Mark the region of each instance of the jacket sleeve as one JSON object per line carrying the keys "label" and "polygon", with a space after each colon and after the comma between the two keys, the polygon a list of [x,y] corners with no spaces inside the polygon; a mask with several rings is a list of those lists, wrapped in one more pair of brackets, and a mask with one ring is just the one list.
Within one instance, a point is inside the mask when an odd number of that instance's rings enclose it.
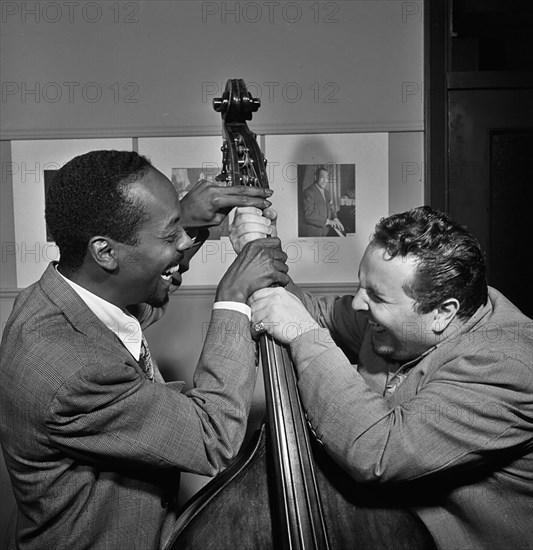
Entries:
{"label": "jacket sleeve", "polygon": [[[430,374],[413,373],[408,378],[389,401],[372,391],[336,345],[329,340],[323,328],[305,333],[290,349],[298,371],[300,394],[310,422],[329,453],[356,480],[362,482],[403,482],[475,468],[505,460],[533,445],[531,427],[533,420],[531,367],[511,353],[481,345],[467,353],[455,349],[457,343],[448,344],[447,358],[437,355],[431,360],[441,365]],[[407,384],[415,384],[415,390],[400,397]]]}
{"label": "jacket sleeve", "polygon": [[173,384],[153,384],[143,377],[134,363],[113,362],[114,355],[97,349],[89,362],[78,357],[72,357],[68,350],[55,350],[54,355],[64,361],[79,360],[79,369],[61,385],[50,405],[46,421],[50,442],[72,456],[96,462],[119,461],[123,465],[179,469],[213,476],[235,456],[243,439],[256,376],[254,344],[250,336],[249,323],[245,315],[234,311],[217,310],[212,312],[211,322],[194,378],[194,388],[185,395],[173,388]]}

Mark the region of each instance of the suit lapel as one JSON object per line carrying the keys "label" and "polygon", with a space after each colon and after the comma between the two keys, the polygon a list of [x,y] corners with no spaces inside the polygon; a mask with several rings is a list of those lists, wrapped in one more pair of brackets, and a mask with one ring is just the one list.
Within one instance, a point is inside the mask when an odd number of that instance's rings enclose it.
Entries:
{"label": "suit lapel", "polygon": [[56,270],[56,263],[51,262],[39,282],[42,292],[61,310],[68,321],[77,331],[101,342],[105,342],[108,347],[112,347],[124,355],[125,362],[135,365],[144,378],[144,373],[138,362],[130,353],[116,334],[105,325],[90,309],[77,293],[63,279]]}
{"label": "suit lapel", "polygon": [[68,285],[56,271],[56,262],[51,262],[39,282],[42,290],[51,301],[60,309],[71,324],[75,329],[82,333],[92,337],[101,337],[105,333],[109,333],[113,334],[88,307],[78,294]]}

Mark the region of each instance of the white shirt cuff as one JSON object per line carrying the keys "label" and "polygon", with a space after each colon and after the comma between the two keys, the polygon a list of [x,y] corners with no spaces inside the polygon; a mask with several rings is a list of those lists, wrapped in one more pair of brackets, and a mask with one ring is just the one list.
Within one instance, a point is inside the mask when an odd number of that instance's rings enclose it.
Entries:
{"label": "white shirt cuff", "polygon": [[225,309],[237,311],[242,313],[246,315],[251,322],[251,308],[246,304],[240,302],[226,301],[218,301],[213,304],[213,309]]}

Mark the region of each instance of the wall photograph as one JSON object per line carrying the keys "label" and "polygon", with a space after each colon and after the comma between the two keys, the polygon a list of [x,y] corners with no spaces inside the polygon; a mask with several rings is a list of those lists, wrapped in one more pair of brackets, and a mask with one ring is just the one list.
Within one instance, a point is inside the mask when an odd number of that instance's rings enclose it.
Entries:
{"label": "wall photograph", "polygon": [[[356,267],[374,224],[388,209],[388,139],[385,133],[335,134],[264,136],[261,141],[268,164],[268,178],[274,194],[271,200],[278,213],[278,234],[288,255],[291,274],[299,283],[352,283],[355,279]],[[13,162],[20,166],[31,166],[33,170],[14,174],[15,238],[25,252],[16,254],[17,286],[23,288],[36,281],[50,261],[58,259],[58,251],[46,227],[44,216],[45,192],[56,170],[75,156],[96,149],[132,149],[133,139],[111,140],[42,140],[13,142]],[[144,138],[138,139],[138,151],[149,158],[155,167],[169,178],[179,194],[183,195],[201,178],[220,184],[215,179],[221,170],[221,137],[208,137]],[[209,239],[190,263],[195,278],[184,278],[183,288],[217,284],[236,256],[228,237],[231,213],[222,225],[211,230]]]}

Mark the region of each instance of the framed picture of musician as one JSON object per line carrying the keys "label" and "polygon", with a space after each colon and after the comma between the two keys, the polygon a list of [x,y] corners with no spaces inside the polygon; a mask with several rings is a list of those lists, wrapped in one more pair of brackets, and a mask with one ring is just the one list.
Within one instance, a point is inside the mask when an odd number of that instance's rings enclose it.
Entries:
{"label": "framed picture of musician", "polygon": [[268,160],[267,169],[271,187],[274,191],[272,198],[273,208],[278,212],[277,229],[287,255],[291,277],[301,283],[318,284],[353,283],[357,273],[357,267],[375,225],[380,218],[389,215],[389,157],[387,133],[265,135],[265,156]]}
{"label": "framed picture of musician", "polygon": [[298,237],[345,237],[356,233],[355,175],[355,164],[335,164],[331,165],[319,164],[298,164],[297,169],[298,211]]}

